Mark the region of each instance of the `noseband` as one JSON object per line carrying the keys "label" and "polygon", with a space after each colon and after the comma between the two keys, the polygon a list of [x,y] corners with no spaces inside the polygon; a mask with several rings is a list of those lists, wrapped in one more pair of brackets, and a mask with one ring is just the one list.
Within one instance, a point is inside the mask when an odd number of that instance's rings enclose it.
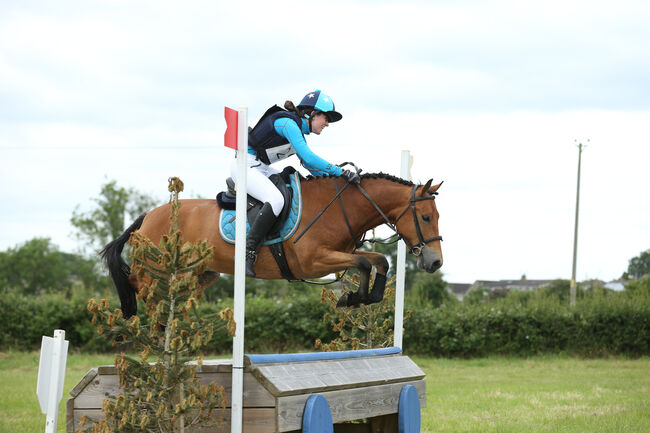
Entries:
{"label": "noseband", "polygon": [[[361,192],[370,202],[385,221],[385,224],[397,234],[397,240],[402,239],[413,255],[417,257],[421,254],[422,250],[427,243],[438,240],[443,241],[442,236],[438,235],[425,240],[417,217],[415,206],[417,202],[422,201],[435,199],[436,192],[429,196],[417,197],[415,196],[418,185],[414,185],[412,191],[410,200],[406,207],[397,218],[394,223],[391,223],[387,216],[384,213],[361,186],[360,183],[356,185]],[[410,208],[412,211],[413,219],[419,243],[417,245],[413,245],[408,239],[397,230],[397,223],[401,218]]]}

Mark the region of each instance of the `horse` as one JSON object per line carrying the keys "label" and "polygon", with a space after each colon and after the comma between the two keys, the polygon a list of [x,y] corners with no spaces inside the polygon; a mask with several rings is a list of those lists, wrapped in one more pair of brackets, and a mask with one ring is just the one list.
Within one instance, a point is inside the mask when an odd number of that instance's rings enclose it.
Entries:
{"label": "horse", "polygon": [[[382,224],[388,225],[406,244],[411,253],[417,256],[417,267],[431,274],[439,269],[443,263],[438,223],[439,214],[434,200],[442,183],[432,186],[432,179],[421,186],[385,173],[369,173],[361,175],[359,184],[348,184],[346,180],[338,176],[310,177],[301,181],[303,201],[302,218],[294,235],[283,243],[286,260],[295,279],[315,279],[353,268],[359,269],[360,276],[358,292],[343,294],[337,306],[356,306],[382,301],[389,264],[384,254],[357,249],[366,232]],[[137,313],[136,296],[140,283],[121,256],[122,251],[130,236],[136,230],[156,244],[170,229],[170,204],[165,204],[141,215],[123,234],[108,244],[99,254],[107,265],[119,296],[124,317],[128,318]],[[184,243],[206,240],[214,249],[213,259],[200,281],[213,281],[221,273],[234,274],[234,246],[221,238],[218,227],[220,207],[215,200],[205,199],[180,199],[179,224]],[[256,279],[282,279],[283,276],[268,247],[261,247],[255,267]],[[377,269],[372,291],[368,292],[372,266]]]}

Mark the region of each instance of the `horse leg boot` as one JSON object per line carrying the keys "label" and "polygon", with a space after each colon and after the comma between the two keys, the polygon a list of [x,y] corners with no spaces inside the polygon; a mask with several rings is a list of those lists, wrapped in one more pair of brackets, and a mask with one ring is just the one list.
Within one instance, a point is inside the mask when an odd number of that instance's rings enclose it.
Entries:
{"label": "horse leg boot", "polygon": [[255,277],[254,265],[257,259],[257,255],[259,251],[262,242],[265,236],[276,221],[276,217],[272,210],[272,206],[267,202],[265,202],[249,231],[246,242],[246,275],[250,277]]}
{"label": "horse leg boot", "polygon": [[386,276],[379,273],[376,273],[374,283],[371,291],[369,295],[369,303],[374,303],[379,302],[383,300],[385,290],[386,282]]}

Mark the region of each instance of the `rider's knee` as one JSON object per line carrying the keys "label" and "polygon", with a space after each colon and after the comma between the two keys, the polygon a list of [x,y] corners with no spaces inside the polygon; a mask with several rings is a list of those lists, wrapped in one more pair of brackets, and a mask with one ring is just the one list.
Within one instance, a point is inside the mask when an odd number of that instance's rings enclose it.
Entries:
{"label": "rider's knee", "polygon": [[284,198],[282,194],[278,191],[277,190],[277,194],[275,193],[270,196],[267,201],[268,201],[272,208],[273,212],[276,217],[279,216],[283,208],[284,204]]}

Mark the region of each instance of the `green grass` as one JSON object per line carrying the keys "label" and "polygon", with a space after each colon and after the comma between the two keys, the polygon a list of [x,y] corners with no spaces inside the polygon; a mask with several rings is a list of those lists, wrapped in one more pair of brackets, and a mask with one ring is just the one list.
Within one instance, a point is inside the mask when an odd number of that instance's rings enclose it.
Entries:
{"label": "green grass", "polygon": [[[0,433],[34,433],[45,430],[45,416],[41,412],[36,392],[37,381],[40,352],[9,352],[0,354]],[[69,353],[67,361],[63,397],[59,407],[58,432],[65,432],[65,401],[70,397],[69,392],[91,368],[101,365],[113,364],[115,355],[93,355]]]}
{"label": "green grass", "polygon": [[[650,431],[650,357],[637,360],[617,359],[587,360],[558,357],[537,357],[529,359],[503,358],[491,358],[471,360],[454,360],[412,357],[427,374],[427,405],[422,414],[422,432],[558,432],[562,433],[603,432],[625,433]],[[44,430],[45,416],[41,414],[35,392],[39,357],[39,353],[9,352],[0,354],[0,433],[32,433]],[[93,367],[113,363],[114,355],[89,355],[72,353],[68,357],[64,395],[59,414],[59,432],[65,432],[65,401],[71,388]]]}
{"label": "green grass", "polygon": [[567,432],[650,432],[650,358],[636,360],[616,359],[589,360],[555,357],[537,357],[529,359],[497,358],[470,360],[451,360],[414,357],[419,366],[427,373],[427,407],[422,413],[422,432]]}

